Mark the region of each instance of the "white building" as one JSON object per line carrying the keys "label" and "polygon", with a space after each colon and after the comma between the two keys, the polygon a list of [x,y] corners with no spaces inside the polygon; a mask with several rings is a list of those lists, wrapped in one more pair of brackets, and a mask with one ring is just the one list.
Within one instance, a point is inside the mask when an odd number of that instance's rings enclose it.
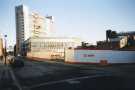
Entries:
{"label": "white building", "polygon": [[54,17],[52,16],[46,16],[45,21],[45,32],[47,37],[51,37],[51,33],[53,30]]}
{"label": "white building", "polygon": [[40,15],[40,14],[36,12],[32,12],[30,15],[30,36],[33,37],[45,37],[50,36],[51,30],[52,32],[53,22],[53,17],[51,16],[45,16],[47,17]]}
{"label": "white building", "polygon": [[28,8],[29,7],[27,7],[24,5],[19,5],[21,6],[16,6],[15,10],[16,16],[16,48],[17,54],[21,53],[23,48],[23,42],[29,38],[32,37],[44,37],[49,36],[51,29],[52,31],[53,21],[53,17],[51,16],[46,16],[46,17],[36,12],[30,12]]}
{"label": "white building", "polygon": [[52,59],[53,56],[58,56],[62,58],[64,58],[64,52],[66,48],[74,48],[81,45],[81,43],[80,39],[76,38],[59,37],[48,37],[40,38],[42,37],[38,38],[40,37],[37,38],[36,37],[28,39],[25,43],[25,48],[26,52],[24,53],[26,53],[28,57],[32,57]]}

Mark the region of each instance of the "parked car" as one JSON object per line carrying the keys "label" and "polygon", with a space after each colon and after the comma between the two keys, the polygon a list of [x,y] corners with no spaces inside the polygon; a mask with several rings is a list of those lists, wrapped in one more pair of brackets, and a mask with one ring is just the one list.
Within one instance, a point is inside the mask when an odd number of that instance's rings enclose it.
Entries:
{"label": "parked car", "polygon": [[14,60],[10,62],[11,66],[14,67],[24,67],[24,61],[20,59],[16,58]]}

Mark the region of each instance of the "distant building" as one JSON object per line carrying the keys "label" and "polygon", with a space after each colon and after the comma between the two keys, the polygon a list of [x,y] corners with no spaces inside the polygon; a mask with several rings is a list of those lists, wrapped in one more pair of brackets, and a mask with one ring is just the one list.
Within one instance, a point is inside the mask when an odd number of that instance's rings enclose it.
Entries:
{"label": "distant building", "polygon": [[54,21],[52,16],[45,16],[38,14],[40,13],[34,12],[30,12],[27,6],[23,5],[19,5],[21,6],[17,6],[15,9],[16,15],[16,52],[17,54],[21,54],[23,47],[23,42],[29,38],[32,37],[45,37],[49,36],[51,29],[52,31],[53,21]]}
{"label": "distant building", "polygon": [[[108,42],[110,41],[112,42],[112,41],[116,41],[116,40],[118,41],[119,40],[123,38],[124,40],[127,40],[125,42],[127,42],[127,46],[131,47],[130,46],[135,46],[135,31],[128,31],[128,32],[119,32],[118,34],[116,31],[108,30],[106,31],[106,40]],[[123,40],[122,41],[123,41]],[[124,42],[123,43],[124,43]]]}
{"label": "distant building", "polygon": [[106,49],[110,49],[111,47],[111,43],[106,41],[97,41],[97,48]]}
{"label": "distant building", "polygon": [[110,40],[112,47],[117,48],[121,48],[125,47],[128,43],[128,37],[126,36],[120,36],[117,38],[110,39]]}
{"label": "distant building", "polygon": [[52,59],[54,55],[55,56],[59,56],[57,57],[61,58],[59,57],[64,58],[64,49],[67,48],[74,48],[80,45],[81,45],[81,43],[80,39],[76,38],[72,38],[58,37],[51,37],[37,38],[33,37],[35,38],[31,38],[26,41],[25,44],[24,50],[28,57],[35,57],[39,58]]}
{"label": "distant building", "polygon": [[127,37],[122,37],[120,38],[114,38],[109,40],[111,41],[106,42],[108,41],[99,41],[97,42],[97,46],[98,48],[109,49],[117,49],[124,48],[128,43]]}
{"label": "distant building", "polygon": [[134,49],[135,43],[135,38],[134,40],[135,34],[135,32],[125,32],[117,33],[116,31],[108,30],[106,32],[106,41],[98,41],[97,43],[97,47],[105,49],[127,49],[132,47],[132,49]]}
{"label": "distant building", "polygon": [[7,47],[7,52],[14,52],[14,46],[11,46],[11,45]]}

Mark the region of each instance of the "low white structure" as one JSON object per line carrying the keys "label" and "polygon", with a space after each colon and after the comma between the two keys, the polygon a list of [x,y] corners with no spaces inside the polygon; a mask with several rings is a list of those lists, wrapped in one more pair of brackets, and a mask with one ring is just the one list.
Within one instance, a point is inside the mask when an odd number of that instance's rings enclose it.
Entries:
{"label": "low white structure", "polygon": [[23,51],[27,51],[25,52],[27,55],[27,57],[39,58],[48,59],[52,59],[56,58],[59,59],[63,59],[64,57],[64,52],[66,48],[74,48],[80,45],[81,45],[81,43],[80,39],[76,38],[72,38],[60,37],[37,37],[39,38],[34,37],[33,38],[29,38],[25,43],[24,48],[26,49]]}
{"label": "low white structure", "polygon": [[104,60],[108,63],[135,63],[135,51],[128,51],[112,50],[102,50],[94,49],[96,50],[88,49],[67,49],[65,53],[65,62],[72,63],[102,63],[100,62]]}

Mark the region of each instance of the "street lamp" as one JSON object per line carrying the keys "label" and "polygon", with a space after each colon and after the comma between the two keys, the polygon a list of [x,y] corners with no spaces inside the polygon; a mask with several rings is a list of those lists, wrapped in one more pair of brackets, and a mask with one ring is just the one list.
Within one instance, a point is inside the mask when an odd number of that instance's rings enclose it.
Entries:
{"label": "street lamp", "polygon": [[6,49],[6,43],[7,45],[6,39],[7,35],[4,35],[5,46],[4,53],[5,60],[4,64],[6,65],[6,58],[7,54]]}

